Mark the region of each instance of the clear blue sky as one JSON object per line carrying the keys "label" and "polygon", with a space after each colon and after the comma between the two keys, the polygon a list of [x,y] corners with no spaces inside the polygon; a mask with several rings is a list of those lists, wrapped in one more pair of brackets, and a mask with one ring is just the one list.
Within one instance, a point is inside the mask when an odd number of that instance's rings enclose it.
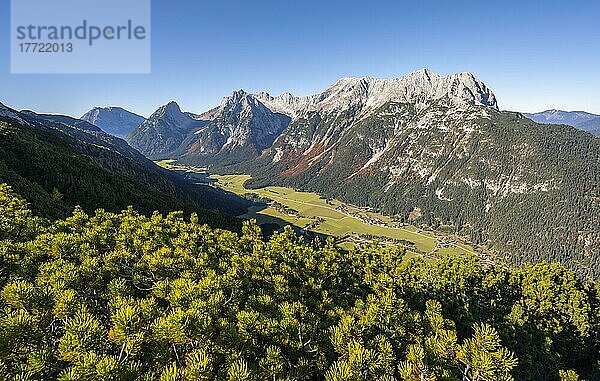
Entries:
{"label": "clear blue sky", "polygon": [[303,95],[320,92],[342,76],[398,77],[425,66],[443,75],[461,71],[470,71],[483,80],[497,95],[501,108],[522,111],[539,111],[549,108],[600,112],[600,6],[592,1],[370,1],[285,1],[238,0],[212,1],[153,0],[152,19],[152,75],[11,75],[9,57],[9,0],[0,0],[0,102],[16,108],[27,108],[42,112],[64,113],[78,116],[93,106],[118,105],[147,116],[159,106],[170,100],[177,100],[185,110],[201,112],[219,103],[222,97],[240,88],[250,91],[266,91],[275,95],[285,91]]}

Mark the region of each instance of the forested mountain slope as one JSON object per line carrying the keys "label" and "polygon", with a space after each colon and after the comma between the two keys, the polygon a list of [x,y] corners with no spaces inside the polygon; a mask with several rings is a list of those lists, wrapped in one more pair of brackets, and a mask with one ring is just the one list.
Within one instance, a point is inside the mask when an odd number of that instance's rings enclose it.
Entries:
{"label": "forested mountain slope", "polygon": [[413,104],[390,102],[366,116],[354,108],[329,113],[315,112],[299,118],[290,125],[270,150],[257,159],[222,171],[251,173],[255,178],[247,185],[260,186],[277,184],[315,191],[323,195],[359,205],[372,207],[403,219],[413,218],[414,222],[430,225],[451,224],[461,233],[468,234],[475,243],[488,243],[515,264],[545,259],[565,263],[583,275],[600,277],[600,140],[568,126],[539,125],[516,113],[502,112],[490,107],[472,105],[456,109],[443,100],[417,107]]}
{"label": "forested mountain slope", "polygon": [[497,381],[524,380],[600,380],[600,286],[582,283],[573,272],[557,264],[539,264],[515,270],[484,266],[477,257],[455,257],[437,261],[405,260],[402,248],[371,248],[348,252],[338,250],[332,242],[307,244],[289,229],[265,242],[257,226],[247,223],[241,235],[199,224],[195,215],[185,221],[180,213],[147,217],[130,210],[117,214],[102,211],[89,215],[78,209],[66,220],[50,222],[33,217],[23,200],[6,186],[0,184],[0,378],[34,380],[310,380],[341,381],[402,380]]}
{"label": "forested mountain slope", "polygon": [[[544,259],[563,262],[583,276],[600,277],[600,140],[568,126],[537,124],[517,113],[500,112],[494,93],[470,73],[463,73],[442,77],[425,69],[397,79],[343,78],[322,93],[306,97],[295,97],[289,94],[273,97],[264,93],[247,95],[272,111],[289,115],[292,121],[258,158],[244,161],[237,157],[223,157],[200,150],[195,154],[189,148],[183,156],[177,150],[173,154],[181,163],[201,165],[212,164],[212,170],[224,173],[249,173],[254,177],[248,186],[282,185],[312,191],[364,207],[370,207],[405,220],[430,226],[451,225],[458,233],[467,235],[476,243],[491,246],[499,256],[517,264]],[[210,111],[205,117],[215,117]]]}
{"label": "forested mountain slope", "polygon": [[238,198],[208,187],[193,186],[178,176],[157,166],[130,147],[122,140],[106,134],[89,123],[68,117],[39,115],[28,112],[22,113],[3,107],[0,119],[0,181],[8,182],[17,190],[32,200],[34,211],[40,215],[55,218],[67,216],[75,205],[81,205],[85,210],[92,211],[98,208],[117,211],[132,205],[142,212],[184,210],[188,212],[210,210],[215,212],[200,213],[202,217],[224,226],[234,226],[237,222],[224,214],[237,214],[245,210],[246,202]]}

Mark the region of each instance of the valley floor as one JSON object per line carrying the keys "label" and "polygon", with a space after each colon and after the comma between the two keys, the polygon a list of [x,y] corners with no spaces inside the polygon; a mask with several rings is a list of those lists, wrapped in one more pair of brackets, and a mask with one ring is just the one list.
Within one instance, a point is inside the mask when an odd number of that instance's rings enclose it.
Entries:
{"label": "valley floor", "polygon": [[405,246],[410,253],[432,257],[438,257],[476,252],[473,248],[456,235],[446,235],[431,231],[422,230],[412,225],[396,222],[392,218],[333,199],[325,199],[316,193],[299,191],[289,188],[273,186],[257,189],[246,189],[243,184],[250,179],[250,175],[213,175],[210,177],[216,180],[213,185],[242,196],[248,196],[267,200],[267,207],[252,207],[244,217],[256,219],[259,224],[271,223],[290,224],[310,232],[335,237],[338,244],[347,248],[357,245],[368,244],[375,241],[384,246],[399,245]]}
{"label": "valley floor", "polygon": [[[289,224],[305,232],[335,237],[337,245],[347,249],[376,242],[383,246],[401,245],[407,248],[408,255],[419,255],[428,258],[438,258],[451,255],[458,255],[467,253],[476,254],[482,251],[474,248],[463,237],[452,234],[422,229],[412,225],[395,221],[392,217],[386,216],[365,208],[350,205],[335,199],[326,199],[315,193],[300,191],[284,187],[272,186],[256,189],[247,189],[244,185],[252,176],[244,174],[232,174],[230,175],[209,175],[211,185],[247,198],[264,201],[264,206],[259,205],[249,208],[246,214],[238,217],[246,219],[256,219],[260,225],[270,224],[282,227]],[[189,178],[195,175],[199,178],[208,178],[205,169],[188,166],[180,166],[173,160],[164,160],[156,163],[167,169],[182,172]]]}

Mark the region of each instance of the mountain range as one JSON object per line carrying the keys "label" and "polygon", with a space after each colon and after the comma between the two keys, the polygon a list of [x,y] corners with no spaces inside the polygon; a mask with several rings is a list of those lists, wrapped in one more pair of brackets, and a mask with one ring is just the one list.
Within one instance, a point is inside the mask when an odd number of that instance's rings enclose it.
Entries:
{"label": "mountain range", "polygon": [[361,206],[373,208],[403,220],[428,226],[450,226],[479,244],[486,244],[514,263],[544,259],[561,261],[586,274],[600,271],[593,263],[600,255],[599,163],[600,141],[589,134],[564,125],[540,125],[519,113],[500,111],[495,95],[483,82],[470,73],[441,76],[424,69],[396,79],[343,78],[321,93],[305,97],[297,97],[287,93],[277,96],[261,93],[234,92],[213,109],[199,114],[184,113],[172,103],[162,108],[127,137],[128,142],[152,159],[173,158],[181,163],[210,168],[214,172],[247,173],[253,176],[246,186],[282,185],[315,192]]}
{"label": "mountain range", "polygon": [[266,93],[250,94],[240,90],[223,99],[220,106],[201,114],[183,113],[174,101],[163,106],[141,125],[127,136],[126,140],[146,156],[156,158],[176,156],[195,163],[222,163],[223,158],[228,165],[236,161],[241,162],[260,155],[264,149],[269,148],[292,122],[312,113],[327,114],[342,109],[360,110],[364,114],[381,106],[392,99],[422,106],[433,100],[448,99],[451,105],[458,107],[472,103],[497,107],[495,96],[484,84],[469,73],[462,73],[442,78],[426,68],[401,78],[388,80],[369,78],[343,78],[322,93],[305,97],[297,97],[287,93],[274,97]]}
{"label": "mountain range", "polygon": [[200,220],[216,226],[235,227],[240,224],[231,215],[242,213],[248,205],[246,201],[207,186],[199,186],[192,184],[179,175],[161,168],[134,149],[121,139],[106,133],[96,126],[83,120],[60,115],[37,114],[30,111],[17,111],[0,104],[0,183],[8,183],[18,193],[26,196],[32,203],[32,209],[38,215],[51,218],[62,218],[68,216],[77,204],[89,213],[99,208],[109,211],[120,211],[131,205],[141,212],[149,214],[157,210],[163,212],[182,210],[188,213],[197,212]]}
{"label": "mountain range", "polygon": [[593,114],[582,111],[564,111],[552,109],[537,113],[524,113],[525,116],[539,123],[548,124],[562,124],[569,125],[584,131],[589,132],[597,136],[600,136],[600,115]]}
{"label": "mountain range", "polygon": [[[243,202],[233,201],[208,189],[197,190],[171,178],[147,159],[176,159],[179,163],[207,168],[214,173],[246,173],[252,175],[246,186],[280,185],[311,191],[363,207],[369,207],[413,224],[453,230],[469,237],[475,244],[486,245],[501,257],[514,264],[541,260],[560,261],[586,276],[599,277],[600,270],[596,264],[600,258],[600,139],[567,125],[591,123],[595,120],[591,114],[546,113],[544,121],[560,124],[540,124],[519,113],[501,111],[494,93],[470,72],[443,76],[423,69],[397,79],[342,78],[321,93],[300,97],[287,93],[277,96],[262,92],[250,93],[240,90],[224,98],[218,106],[201,113],[184,112],[174,101],[164,105],[121,139],[111,136],[94,124],[132,120],[131,115],[114,108],[87,114],[86,120],[16,111],[5,107],[0,110],[0,116],[38,139],[38,134],[60,133],[60,139],[70,139],[66,147],[76,155],[85,155],[104,170],[126,176],[135,183],[172,198],[168,208],[183,199],[196,208],[230,212],[244,210]],[[49,204],[55,187],[66,198],[69,180],[56,181],[66,169],[59,166],[42,186]],[[20,191],[27,197],[28,185],[44,175],[27,167]],[[73,198],[65,204],[72,205],[93,195],[89,191],[85,197]],[[115,130],[120,126],[103,124],[105,130]],[[115,208],[126,204],[122,201],[110,203]],[[132,204],[142,199],[131,196]],[[30,141],[26,152],[34,149]]]}

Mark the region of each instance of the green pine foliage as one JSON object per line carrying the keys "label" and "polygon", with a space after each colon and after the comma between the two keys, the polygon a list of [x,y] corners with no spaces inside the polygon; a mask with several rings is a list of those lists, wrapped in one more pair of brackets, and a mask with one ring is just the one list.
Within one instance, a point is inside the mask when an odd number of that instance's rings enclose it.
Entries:
{"label": "green pine foliage", "polygon": [[0,379],[15,380],[346,380],[468,380],[472,381],[543,380],[595,380],[600,376],[600,286],[581,283],[572,272],[559,265],[543,263],[514,270],[483,266],[478,258],[469,256],[429,262],[419,259],[405,260],[402,248],[372,248],[347,252],[339,249],[331,242],[305,242],[288,229],[264,241],[260,229],[252,222],[245,224],[241,234],[201,225],[196,214],[185,220],[182,212],[145,216],[130,208],[117,214],[100,210],[88,215],[79,207],[67,218],[50,222],[32,215],[25,201],[4,184],[0,188]]}

